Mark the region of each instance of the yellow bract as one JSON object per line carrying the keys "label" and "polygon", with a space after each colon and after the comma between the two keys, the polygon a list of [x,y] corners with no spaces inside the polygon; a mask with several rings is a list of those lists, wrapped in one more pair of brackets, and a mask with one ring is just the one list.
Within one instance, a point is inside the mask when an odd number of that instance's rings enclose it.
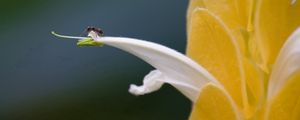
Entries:
{"label": "yellow bract", "polygon": [[205,9],[195,9],[191,17],[191,24],[190,29],[188,34],[189,38],[188,44],[187,55],[191,57],[194,60],[201,64],[205,68],[223,84],[225,88],[233,98],[235,102],[239,107],[239,108],[243,108],[243,97],[242,99],[243,93],[241,92],[246,92],[242,85],[242,77],[240,71],[240,62],[238,58],[239,56],[237,45],[233,39],[232,36],[225,27],[223,23]]}
{"label": "yellow bract", "polygon": [[291,76],[286,84],[280,92],[270,100],[270,106],[269,113],[266,114],[269,116],[265,116],[271,120],[299,120],[300,118],[300,72],[298,72]]}
{"label": "yellow bract", "polygon": [[224,92],[224,90],[220,89],[220,87],[213,84],[207,83],[209,84],[205,85],[201,91],[200,95],[197,102],[195,104],[193,108],[193,112],[191,113],[190,120],[237,120],[239,119],[239,115],[235,112],[235,108],[233,108],[233,106],[227,95]]}

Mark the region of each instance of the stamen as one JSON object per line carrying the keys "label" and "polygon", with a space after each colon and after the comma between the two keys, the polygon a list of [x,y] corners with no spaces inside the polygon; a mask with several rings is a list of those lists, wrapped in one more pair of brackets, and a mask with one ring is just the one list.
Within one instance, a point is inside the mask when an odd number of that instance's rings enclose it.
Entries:
{"label": "stamen", "polygon": [[50,33],[57,37],[65,38],[74,39],[86,39],[89,37],[82,37],[70,36],[62,35],[58,34],[53,31]]}

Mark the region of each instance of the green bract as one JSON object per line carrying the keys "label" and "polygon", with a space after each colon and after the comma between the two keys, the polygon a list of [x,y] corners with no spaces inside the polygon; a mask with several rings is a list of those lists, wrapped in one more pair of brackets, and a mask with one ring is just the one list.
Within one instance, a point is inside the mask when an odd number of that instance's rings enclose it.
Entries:
{"label": "green bract", "polygon": [[85,46],[99,46],[100,47],[104,45],[103,43],[97,42],[95,41],[91,38],[86,38],[88,39],[84,39],[78,40],[77,45],[78,46],[80,47]]}

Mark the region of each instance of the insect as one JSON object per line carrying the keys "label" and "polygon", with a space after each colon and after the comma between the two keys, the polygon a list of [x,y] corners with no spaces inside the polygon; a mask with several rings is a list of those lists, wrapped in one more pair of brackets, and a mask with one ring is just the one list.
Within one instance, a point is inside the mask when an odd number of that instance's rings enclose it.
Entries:
{"label": "insect", "polygon": [[103,36],[104,32],[99,28],[89,26],[86,28],[86,32],[91,32],[92,31],[96,32],[99,36]]}

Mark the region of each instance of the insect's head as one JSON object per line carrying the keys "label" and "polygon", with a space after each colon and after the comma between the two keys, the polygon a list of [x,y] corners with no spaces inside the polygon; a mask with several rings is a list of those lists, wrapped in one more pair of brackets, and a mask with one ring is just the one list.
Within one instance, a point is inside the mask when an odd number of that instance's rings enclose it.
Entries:
{"label": "insect's head", "polygon": [[88,32],[88,33],[92,31],[96,32],[99,36],[103,36],[104,32],[99,28],[89,26],[89,27],[86,28],[86,32]]}

